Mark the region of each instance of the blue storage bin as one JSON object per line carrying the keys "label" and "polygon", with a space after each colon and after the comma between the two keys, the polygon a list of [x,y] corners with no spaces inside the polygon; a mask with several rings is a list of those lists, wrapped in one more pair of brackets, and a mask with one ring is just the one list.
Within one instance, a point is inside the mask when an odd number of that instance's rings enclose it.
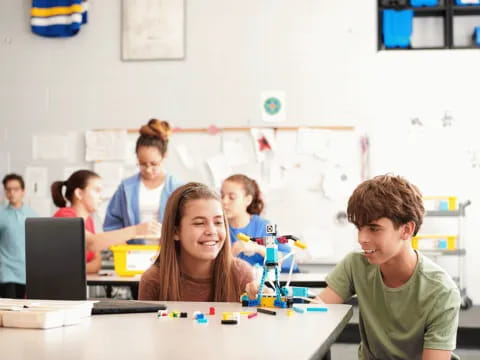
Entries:
{"label": "blue storage bin", "polygon": [[456,5],[464,6],[475,5],[473,6],[480,5],[480,0],[476,0],[472,2],[472,0],[468,1],[469,0],[456,0]]}
{"label": "blue storage bin", "polygon": [[393,48],[397,47],[402,48],[407,48],[410,44],[410,40],[413,29],[413,10],[399,10],[387,9],[383,11],[383,32],[384,44],[386,48]]}
{"label": "blue storage bin", "polygon": [[437,0],[411,0],[411,6],[414,7],[423,7],[421,6],[431,7],[438,6],[439,1]]}
{"label": "blue storage bin", "polygon": [[474,32],[474,41],[477,46],[480,46],[480,27],[475,27]]}

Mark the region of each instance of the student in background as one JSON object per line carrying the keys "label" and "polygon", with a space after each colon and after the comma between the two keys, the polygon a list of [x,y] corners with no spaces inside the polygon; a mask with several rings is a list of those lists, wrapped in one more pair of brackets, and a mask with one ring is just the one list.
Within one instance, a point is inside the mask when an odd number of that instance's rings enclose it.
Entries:
{"label": "student in background", "polygon": [[127,240],[142,236],[148,236],[160,233],[160,224],[154,221],[152,221],[114,231],[100,233],[96,234],[93,220],[91,216],[97,209],[100,203],[102,187],[100,177],[95,173],[89,170],[80,170],[75,172],[65,181],[56,181],[51,186],[51,193],[54,204],[60,208],[53,216],[56,217],[81,217],[84,219],[86,234],[86,267],[87,273],[96,273],[101,267],[101,260],[100,251],[113,245],[125,243]]}
{"label": "student in background", "polygon": [[[154,219],[161,223],[164,216],[165,205],[170,195],[180,184],[172,175],[165,172],[163,164],[167,151],[168,141],[171,131],[168,122],[151,119],[148,124],[141,127],[140,134],[136,144],[136,153],[140,170],[138,174],[126,179],[122,182],[110,201],[103,226],[104,231],[120,229]],[[145,240],[135,240],[128,243],[145,243]]]}
{"label": "student in background", "polygon": [[351,253],[342,260],[327,277],[328,287],[319,295],[319,299],[326,303],[343,303],[356,294],[358,298],[360,317],[359,325],[361,338],[359,353],[359,359],[412,359],[435,360],[450,359],[456,344],[456,337],[460,304],[461,300],[458,288],[447,273],[431,260],[412,248],[410,239],[416,235],[423,221],[424,209],[421,194],[417,188],[401,177],[387,175],[376,177],[359,185],[349,199],[347,212],[348,218],[358,229],[358,241],[363,249],[362,253]]}
{"label": "student in background", "polygon": [[[251,242],[247,243],[243,241],[238,240],[237,235],[242,233],[251,237],[263,237],[267,235],[265,226],[271,222],[260,216],[264,208],[264,203],[260,189],[256,181],[242,174],[234,174],[223,181],[221,192],[222,202],[229,224],[230,239],[232,243],[232,250],[233,254],[253,265],[258,264],[263,265],[266,250],[264,246]],[[292,258],[291,256],[281,263],[282,272],[288,272],[290,269]],[[278,244],[279,255],[291,252],[291,248],[285,244]],[[293,271],[298,272],[298,268],[295,264]]]}
{"label": "student in background", "polygon": [[198,183],[188,183],[174,191],[167,203],[162,229],[161,242],[162,249],[156,261],[143,275],[140,282],[139,295],[139,300],[182,301],[204,301],[237,302],[244,291],[252,286],[253,274],[251,266],[239,259],[232,257],[227,225],[219,196],[205,185]]}
{"label": "student in background", "polygon": [[3,184],[9,204],[5,207],[0,207],[0,297],[11,298],[25,298],[25,292],[26,276],[25,271],[25,221],[27,217],[33,217],[37,216],[31,208],[24,204],[25,186],[23,178],[19,175],[15,174],[8,174],[3,179]]}

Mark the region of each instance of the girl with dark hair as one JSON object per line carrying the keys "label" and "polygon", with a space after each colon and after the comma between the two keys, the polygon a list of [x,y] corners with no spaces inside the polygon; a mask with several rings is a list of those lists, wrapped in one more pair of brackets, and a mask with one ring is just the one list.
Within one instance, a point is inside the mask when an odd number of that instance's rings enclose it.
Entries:
{"label": "girl with dark hair", "polygon": [[232,256],[231,251],[227,223],[219,196],[205,185],[193,182],[182,186],[174,191],[167,203],[160,242],[162,249],[156,261],[142,276],[139,289],[139,300],[174,301],[194,301],[237,302],[244,291],[248,290],[250,296],[254,296],[255,287],[252,269],[246,262]]}
{"label": "girl with dark hair", "polygon": [[[229,229],[233,255],[237,256],[253,265],[263,265],[266,250],[264,246],[251,242],[246,243],[237,239],[237,234],[242,233],[251,237],[263,237],[268,235],[266,232],[266,225],[271,222],[260,216],[264,208],[264,201],[259,187],[256,181],[242,174],[235,174],[224,180],[221,191],[222,201],[229,224]],[[281,254],[286,254],[291,252],[291,248],[285,244],[279,244],[278,248],[281,262]],[[292,257],[288,257],[282,264],[282,272],[288,272],[292,261]],[[296,265],[292,271],[296,272],[300,271]]]}
{"label": "girl with dark hair", "polygon": [[[170,195],[181,183],[170,174],[166,173],[163,167],[164,160],[167,154],[168,140],[172,132],[168,122],[155,119],[151,119],[148,123],[140,128],[140,135],[137,140],[136,147],[136,155],[140,172],[122,181],[109,203],[103,226],[104,231],[116,230],[151,220],[162,222],[166,203]],[[146,243],[143,239],[129,241],[129,243]]]}
{"label": "girl with dark hair", "polygon": [[150,222],[124,228],[120,230],[96,234],[93,220],[91,216],[98,208],[101,198],[102,187],[100,178],[96,173],[89,170],[80,170],[75,172],[65,181],[56,181],[51,186],[51,193],[54,204],[60,208],[53,216],[56,217],[81,217],[84,219],[86,235],[86,249],[87,273],[96,273],[101,267],[101,258],[99,252],[113,245],[124,243],[130,239],[142,236],[151,236],[160,233],[160,225],[156,222]]}

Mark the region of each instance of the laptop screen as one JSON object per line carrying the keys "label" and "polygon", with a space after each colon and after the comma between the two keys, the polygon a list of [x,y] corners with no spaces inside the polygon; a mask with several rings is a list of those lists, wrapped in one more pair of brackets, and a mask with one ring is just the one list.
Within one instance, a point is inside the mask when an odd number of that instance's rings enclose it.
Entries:
{"label": "laptop screen", "polygon": [[26,242],[25,246],[26,252],[26,295],[28,299],[71,300],[87,300],[85,258],[85,232],[83,218],[27,218],[25,225]]}

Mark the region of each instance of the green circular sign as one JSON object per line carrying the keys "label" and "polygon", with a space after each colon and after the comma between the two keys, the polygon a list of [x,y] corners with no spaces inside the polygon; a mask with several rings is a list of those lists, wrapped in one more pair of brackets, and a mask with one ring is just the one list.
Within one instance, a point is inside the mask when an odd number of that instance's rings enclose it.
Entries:
{"label": "green circular sign", "polygon": [[264,103],[264,108],[266,112],[270,115],[274,115],[278,113],[281,109],[281,103],[279,99],[275,97],[271,97],[267,99],[266,99]]}

